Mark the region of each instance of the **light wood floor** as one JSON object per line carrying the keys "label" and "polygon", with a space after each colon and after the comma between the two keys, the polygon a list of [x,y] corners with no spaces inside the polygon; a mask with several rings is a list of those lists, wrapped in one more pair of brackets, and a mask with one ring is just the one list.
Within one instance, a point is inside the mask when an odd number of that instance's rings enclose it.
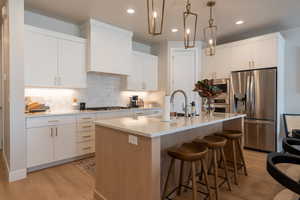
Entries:
{"label": "light wood floor", "polygon": [[[79,169],[72,163],[32,173],[29,174],[27,179],[12,183],[8,183],[5,181],[3,160],[0,161],[0,200],[93,200],[93,195],[94,181],[92,177]],[[233,186],[233,192],[227,192],[226,189],[221,193],[221,200],[271,200],[277,192],[281,190],[281,188],[268,174],[265,169],[266,154],[249,151],[246,151],[246,156],[248,167],[249,177],[240,176],[240,186]],[[179,199],[186,199],[190,200],[190,198],[183,197]],[[188,196],[190,194],[184,194]]]}

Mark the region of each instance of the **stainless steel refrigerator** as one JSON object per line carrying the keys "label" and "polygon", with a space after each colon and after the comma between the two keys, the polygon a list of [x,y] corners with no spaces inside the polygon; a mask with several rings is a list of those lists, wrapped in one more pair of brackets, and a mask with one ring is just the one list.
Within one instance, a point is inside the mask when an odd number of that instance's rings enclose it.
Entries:
{"label": "stainless steel refrigerator", "polygon": [[268,69],[263,69],[232,72],[231,76],[232,90],[232,106],[233,112],[243,113],[247,115],[245,121],[245,147],[265,151],[276,151],[276,142],[277,98],[277,68],[266,68]]}

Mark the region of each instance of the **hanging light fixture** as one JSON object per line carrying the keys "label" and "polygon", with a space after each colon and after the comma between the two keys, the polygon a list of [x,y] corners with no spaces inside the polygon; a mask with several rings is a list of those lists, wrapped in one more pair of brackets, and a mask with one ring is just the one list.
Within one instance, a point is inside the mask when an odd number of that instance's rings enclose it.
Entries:
{"label": "hanging light fixture", "polygon": [[206,46],[205,50],[205,54],[208,56],[213,56],[216,54],[216,50],[217,32],[217,27],[218,26],[214,25],[213,12],[213,8],[216,4],[216,2],[211,0],[209,1],[208,1],[207,5],[210,9],[209,27],[204,28],[204,39]]}
{"label": "hanging light fixture", "polygon": [[165,5],[165,0],[147,0],[147,4],[148,20],[148,33],[154,36],[159,35],[161,35],[163,30],[164,15]]}
{"label": "hanging light fixture", "polygon": [[187,0],[186,10],[183,15],[184,21],[184,45],[186,49],[195,47],[195,43],[197,30],[197,21],[198,15],[195,13],[191,12],[191,3]]}

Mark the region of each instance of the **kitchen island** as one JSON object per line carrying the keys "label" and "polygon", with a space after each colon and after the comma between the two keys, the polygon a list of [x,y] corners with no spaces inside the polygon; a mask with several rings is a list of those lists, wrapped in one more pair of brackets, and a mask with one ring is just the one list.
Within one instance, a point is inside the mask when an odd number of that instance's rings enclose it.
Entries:
{"label": "kitchen island", "polygon": [[[196,138],[206,136],[222,130],[237,130],[244,131],[244,115],[224,113],[216,113],[211,116],[205,114],[192,118],[180,118],[167,122],[162,122],[160,116],[148,116],[126,117],[102,120],[96,121],[96,175],[95,198],[102,200],[160,200],[161,189],[165,179],[167,169],[170,162],[165,150],[172,146],[181,144],[185,142],[190,142]],[[173,178],[173,183],[176,179],[177,171],[177,165]]]}

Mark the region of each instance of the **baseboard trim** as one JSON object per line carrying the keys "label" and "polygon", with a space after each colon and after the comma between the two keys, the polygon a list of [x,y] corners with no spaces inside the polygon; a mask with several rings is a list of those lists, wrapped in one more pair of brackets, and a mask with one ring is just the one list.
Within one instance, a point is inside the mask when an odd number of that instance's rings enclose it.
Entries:
{"label": "baseboard trim", "polygon": [[26,169],[22,169],[9,172],[8,180],[9,182],[13,182],[24,179],[27,177],[27,169],[25,168]]}
{"label": "baseboard trim", "polygon": [[97,191],[95,189],[94,194],[94,198],[97,200],[108,200],[104,197],[102,196],[104,195],[102,195]]}

